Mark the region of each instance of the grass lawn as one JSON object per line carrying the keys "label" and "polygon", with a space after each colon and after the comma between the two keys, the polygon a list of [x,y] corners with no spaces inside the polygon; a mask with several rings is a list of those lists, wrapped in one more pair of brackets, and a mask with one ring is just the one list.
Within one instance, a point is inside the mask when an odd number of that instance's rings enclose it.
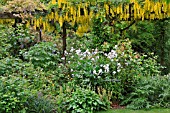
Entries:
{"label": "grass lawn", "polygon": [[170,109],[157,109],[143,110],[136,110],[122,109],[118,109],[114,110],[110,110],[97,112],[98,113],[170,113]]}

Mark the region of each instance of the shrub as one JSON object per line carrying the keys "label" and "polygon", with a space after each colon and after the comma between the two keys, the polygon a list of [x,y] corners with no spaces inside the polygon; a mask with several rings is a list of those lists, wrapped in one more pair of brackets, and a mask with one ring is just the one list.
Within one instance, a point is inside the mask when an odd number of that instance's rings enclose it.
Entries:
{"label": "shrub", "polygon": [[49,98],[43,96],[42,93],[39,92],[37,95],[33,95],[29,96],[25,105],[27,108],[27,113],[32,113],[30,112],[39,113],[57,113],[56,108],[56,106],[54,102]]}
{"label": "shrub", "polygon": [[170,82],[170,76],[156,76],[152,77],[142,77],[140,81],[134,86],[134,89],[132,93],[131,92],[127,98],[126,97],[122,104],[128,104],[127,107],[127,108],[136,109],[146,108],[159,107],[163,107],[170,108],[170,101],[169,103],[170,97],[170,86],[169,88]]}
{"label": "shrub", "polygon": [[9,49],[11,46],[11,44],[7,43],[8,41],[8,39],[3,37],[6,27],[0,25],[0,60],[3,58],[7,57],[8,55],[9,57],[10,52],[9,54]]}
{"label": "shrub", "polygon": [[0,50],[0,53],[3,52],[1,56],[0,57],[3,56],[1,57],[6,57],[8,55],[14,56],[18,56],[19,55],[19,51],[22,49],[27,49],[31,46],[33,46],[36,42],[37,41],[35,37],[30,31],[30,30],[23,28],[25,27],[21,24],[16,24],[18,25],[14,28],[12,27],[8,27],[0,26],[1,30],[0,28],[0,48],[2,48],[2,50]]}
{"label": "shrub", "polygon": [[116,44],[111,51],[107,53],[107,52],[100,51],[97,49],[91,49],[93,50],[88,49],[84,51],[84,50],[71,48],[69,52],[67,53],[66,51],[66,53],[68,57],[68,63],[67,67],[69,68],[71,78],[75,83],[76,84],[84,87],[88,87],[95,88],[96,91],[98,86],[100,86],[107,90],[112,91],[114,99],[123,99],[123,97],[122,96],[127,94],[131,92],[132,90],[132,86],[134,86],[137,82],[141,75],[142,76],[152,76],[157,75],[161,72],[159,71],[160,67],[156,61],[156,57],[150,58],[147,57],[149,56],[137,54],[132,50],[130,41],[126,40],[119,42],[117,46]]}
{"label": "shrub", "polygon": [[22,112],[22,113],[27,109],[24,107],[24,103],[26,102],[28,95],[29,97],[29,93],[30,93],[28,88],[27,87],[28,83],[25,79],[13,76],[8,76],[10,77],[0,77],[0,112],[3,113],[18,113]]}
{"label": "shrub", "polygon": [[[31,76],[33,72],[32,71],[34,70],[34,66],[29,62],[23,62],[21,59],[13,57],[7,57],[0,60],[0,75],[8,75],[13,74],[14,76],[14,73],[17,77],[18,74],[24,76]],[[31,69],[31,73],[30,71]]]}
{"label": "shrub", "polygon": [[21,54],[23,55],[24,59],[29,61],[36,67],[40,67],[47,71],[49,70],[53,70],[56,69],[57,66],[60,61],[60,53],[59,53],[57,48],[55,44],[51,42],[42,42],[38,44],[37,44],[32,47],[30,47],[29,51],[22,51]]}
{"label": "shrub", "polygon": [[86,89],[81,88],[77,88],[76,91],[72,92],[71,96],[66,102],[68,106],[67,110],[69,111],[67,112],[76,113],[91,113],[95,111],[102,110],[102,109],[106,110],[108,107],[105,102],[104,102],[100,99],[99,95],[98,95],[93,91]]}

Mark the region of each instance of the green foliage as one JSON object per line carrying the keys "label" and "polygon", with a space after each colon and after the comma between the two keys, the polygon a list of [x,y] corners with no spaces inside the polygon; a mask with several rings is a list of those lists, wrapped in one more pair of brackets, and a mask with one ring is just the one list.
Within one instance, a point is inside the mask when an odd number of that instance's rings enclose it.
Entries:
{"label": "green foliage", "polygon": [[15,74],[13,75],[17,74],[16,75],[20,73],[20,75],[25,76],[31,75],[33,74],[29,71],[32,67],[33,69],[33,65],[29,63],[25,62],[24,63],[21,59],[13,57],[7,57],[5,58],[0,60],[0,75],[6,75]]}
{"label": "green foliage", "polygon": [[80,49],[76,50],[76,49],[72,47],[68,53],[66,53],[68,58],[68,63],[67,65],[70,71],[70,75],[75,84],[85,87],[90,87],[95,89],[96,91],[98,86],[100,86],[106,89],[106,90],[113,91],[113,95],[114,99],[118,99],[123,98],[120,96],[125,95],[132,91],[131,90],[132,86],[136,84],[136,83],[140,77],[141,76],[152,76],[159,75],[160,73],[160,67],[156,61],[156,57],[151,58],[153,57],[148,58],[148,56],[139,54],[134,52],[132,49],[131,44],[128,40],[124,41],[120,41],[110,52],[106,53],[97,49],[93,50],[95,49],[89,50],[91,49],[83,50]]}
{"label": "green foliage", "polygon": [[[169,32],[169,20],[157,21],[136,21],[131,27],[126,27],[132,23],[118,20],[110,21],[108,17],[102,17],[102,16],[97,19],[93,20],[92,28],[88,28],[93,32],[88,33],[82,38],[76,37],[71,30],[68,30],[68,35],[71,38],[67,38],[67,50],[65,52],[67,63],[63,66],[60,54],[61,46],[61,40],[59,39],[52,42],[40,42],[30,30],[26,29],[24,25],[18,24],[15,28],[3,26],[0,26],[0,90],[0,113],[6,112],[7,113],[29,112],[41,113],[45,112],[49,113],[54,112],[93,112],[108,108],[111,100],[118,102],[124,100],[123,104],[128,105],[128,108],[135,109],[157,107],[170,107],[169,99],[170,101],[169,77],[159,77],[161,66],[156,62],[158,61],[154,54],[158,55],[159,61],[162,65],[167,67],[165,71],[168,73],[169,65],[169,49],[170,45]],[[17,4],[16,11],[21,11],[25,10],[32,11],[39,8],[42,9],[41,5],[36,7],[38,2],[36,1],[13,0],[7,8],[12,12]],[[50,2],[49,0],[39,0],[44,3]],[[0,3],[4,4],[6,0],[0,0]],[[113,2],[118,3],[123,1],[114,0]],[[15,1],[21,1],[21,3]],[[91,8],[99,7],[95,6]]]}
{"label": "green foliage", "polygon": [[170,101],[169,103],[170,97],[170,90],[169,86],[170,84],[170,80],[169,76],[155,76],[153,77],[145,77],[141,78],[141,79],[134,87],[134,88],[133,92],[128,95],[130,96],[126,98],[122,104],[128,104],[127,108],[136,109],[148,108],[159,107],[165,107],[169,108],[170,106]]}
{"label": "green foliage", "polygon": [[72,113],[94,113],[92,112],[100,110],[104,109],[107,109],[108,105],[107,107],[106,104],[102,101],[101,100],[99,96],[100,95],[98,95],[93,91],[81,88],[77,88],[79,89],[76,89],[76,91],[72,93],[70,98],[71,99],[67,100],[68,109],[67,110]]}
{"label": "green foliage", "polygon": [[7,2],[8,1],[10,0],[0,0],[0,5],[5,5]]}
{"label": "green foliage", "polygon": [[30,48],[28,51],[22,51],[21,54],[23,55],[24,59],[29,61],[36,67],[40,67],[47,71],[48,70],[52,70],[56,69],[58,64],[60,61],[60,53],[59,53],[57,48],[55,44],[51,42],[42,42],[40,43],[35,45],[31,47]]}
{"label": "green foliage", "polygon": [[56,97],[56,103],[58,107],[57,106],[57,110],[59,113],[63,113],[67,112],[68,104],[67,105],[66,101],[71,98],[71,93],[76,89],[75,85],[71,82],[67,82],[69,83],[64,83],[62,84],[57,92],[58,92],[58,95]]}
{"label": "green foliage", "polygon": [[39,0],[43,3],[47,3],[46,4],[50,2],[52,0]]}
{"label": "green foliage", "polygon": [[20,50],[23,49],[27,49],[31,46],[33,46],[36,42],[35,36],[32,34],[31,34],[30,30],[23,28],[25,27],[21,24],[17,24],[17,27],[16,28],[0,26],[1,30],[0,28],[0,42],[1,40],[0,45],[1,43],[0,48],[3,48],[0,50],[1,56],[0,54],[0,58],[5,57],[10,55],[13,56],[18,56]]}
{"label": "green foliage", "polygon": [[24,103],[25,103],[30,92],[29,91],[28,87],[26,87],[28,83],[25,79],[18,77],[10,76],[8,77],[0,77],[0,112],[3,113],[25,113],[23,112],[27,109],[24,107]]}
{"label": "green foliage", "polygon": [[[88,37],[91,39],[92,43],[90,46],[92,48],[98,48],[100,50],[106,51],[110,51],[112,48],[117,42],[118,38],[120,35],[118,34],[114,35],[114,34],[111,30],[112,28],[108,25],[108,21],[104,18],[102,17],[99,18],[97,19],[93,19],[92,34]],[[104,20],[102,21],[101,22],[101,18]],[[104,44],[107,43],[107,46]]]}
{"label": "green foliage", "polygon": [[54,101],[53,103],[50,98],[44,97],[39,91],[39,94],[35,95],[33,95],[29,96],[25,105],[27,107],[27,111],[25,112],[30,113],[32,112],[37,113],[57,113],[55,103],[54,105]]}
{"label": "green foliage", "polygon": [[11,32],[9,32],[11,29],[8,31],[7,28],[8,27],[2,26],[0,24],[0,59],[1,59],[5,57],[9,56],[10,52],[11,51],[9,51],[12,45],[10,44],[8,39],[7,36],[6,32],[8,32],[8,34]]}
{"label": "green foliage", "polygon": [[136,24],[132,25],[127,31],[126,37],[130,39],[132,42],[132,46],[135,51],[143,53],[153,52],[153,45],[156,41],[155,37],[154,36],[154,32],[153,34],[155,27],[154,29],[154,24],[153,22],[145,21],[138,21],[140,22],[136,22]]}
{"label": "green foliage", "polygon": [[170,66],[169,68],[170,64],[169,55],[170,46],[169,42],[170,38],[170,19],[166,19],[168,20],[156,21],[154,22],[155,28],[154,35],[157,41],[158,42],[154,44],[154,51],[156,54],[157,56],[158,54],[158,60],[162,66],[165,66],[166,68],[162,70],[162,74],[164,74],[162,75],[170,73]]}
{"label": "green foliage", "polygon": [[170,24],[169,19],[165,19],[165,20],[145,21],[141,21],[137,22],[127,30],[125,36],[131,40],[132,42],[132,47],[134,50],[138,52],[147,54],[151,52],[155,53],[158,57],[157,61],[160,62],[161,65],[167,67],[163,69],[162,70],[162,75],[169,73],[169,65],[170,63],[168,59],[169,59],[169,51],[168,51],[170,48],[169,44],[170,36],[170,29],[169,29]]}

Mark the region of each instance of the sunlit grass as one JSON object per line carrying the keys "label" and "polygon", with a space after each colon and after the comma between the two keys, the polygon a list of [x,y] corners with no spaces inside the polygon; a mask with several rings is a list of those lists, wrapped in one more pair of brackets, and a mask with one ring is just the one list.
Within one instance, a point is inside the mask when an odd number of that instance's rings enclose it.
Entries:
{"label": "sunlit grass", "polygon": [[170,109],[157,109],[143,110],[136,110],[122,109],[118,109],[114,110],[110,110],[97,112],[98,113],[170,113]]}

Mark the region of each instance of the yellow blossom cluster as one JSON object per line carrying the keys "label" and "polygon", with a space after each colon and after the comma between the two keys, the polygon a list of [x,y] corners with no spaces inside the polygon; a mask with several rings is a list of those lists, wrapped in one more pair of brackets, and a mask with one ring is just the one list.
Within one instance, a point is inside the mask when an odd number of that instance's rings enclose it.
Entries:
{"label": "yellow blossom cluster", "polygon": [[[166,3],[165,1],[155,2],[152,0],[145,0],[141,3],[140,3],[136,0],[132,0],[128,3],[121,3],[116,6],[111,2],[104,2],[101,6],[101,3],[93,2],[85,2],[73,3],[68,1],[70,0],[58,0],[56,3],[56,0],[52,0],[52,5],[58,4],[58,9],[60,9],[53,12],[52,12],[45,17],[45,22],[40,20],[42,20],[41,18],[37,20],[37,19],[34,20],[36,24],[35,26],[38,27],[43,26],[43,29],[50,31],[55,29],[49,25],[49,21],[52,21],[57,22],[61,25],[59,26],[62,27],[64,22],[68,22],[70,25],[74,26],[75,24],[78,25],[77,32],[79,35],[88,31],[90,28],[92,18],[98,18],[102,16],[103,17],[115,18],[115,17],[121,20],[127,21],[128,20],[153,20],[158,19],[169,18],[170,16],[170,4]],[[98,10],[96,13],[91,7],[93,6],[97,6]],[[61,9],[65,13],[60,14]],[[101,17],[101,20],[102,22],[102,18]]]}
{"label": "yellow blossom cluster", "polygon": [[13,25],[15,23],[15,19],[0,19],[0,24],[2,24]]}
{"label": "yellow blossom cluster", "polygon": [[35,29],[37,28],[41,28],[45,31],[55,31],[55,27],[51,24],[54,23],[59,23],[60,27],[62,27],[64,22],[68,23],[73,26],[77,25],[77,29],[76,34],[81,35],[89,31],[92,22],[92,18],[100,18],[102,22],[103,20],[101,19],[105,18],[109,18],[109,20],[114,22],[114,18],[125,21],[134,20],[153,20],[158,19],[169,18],[170,16],[170,2],[169,4],[164,1],[166,0],[163,0],[155,2],[152,0],[143,0],[143,1],[139,3],[138,0],[130,0],[130,2],[123,2],[115,5],[111,0],[106,2],[69,2],[69,0],[53,0],[50,2],[54,5],[58,6],[55,10],[48,14],[44,17],[36,18],[27,22],[26,26],[33,25]]}

